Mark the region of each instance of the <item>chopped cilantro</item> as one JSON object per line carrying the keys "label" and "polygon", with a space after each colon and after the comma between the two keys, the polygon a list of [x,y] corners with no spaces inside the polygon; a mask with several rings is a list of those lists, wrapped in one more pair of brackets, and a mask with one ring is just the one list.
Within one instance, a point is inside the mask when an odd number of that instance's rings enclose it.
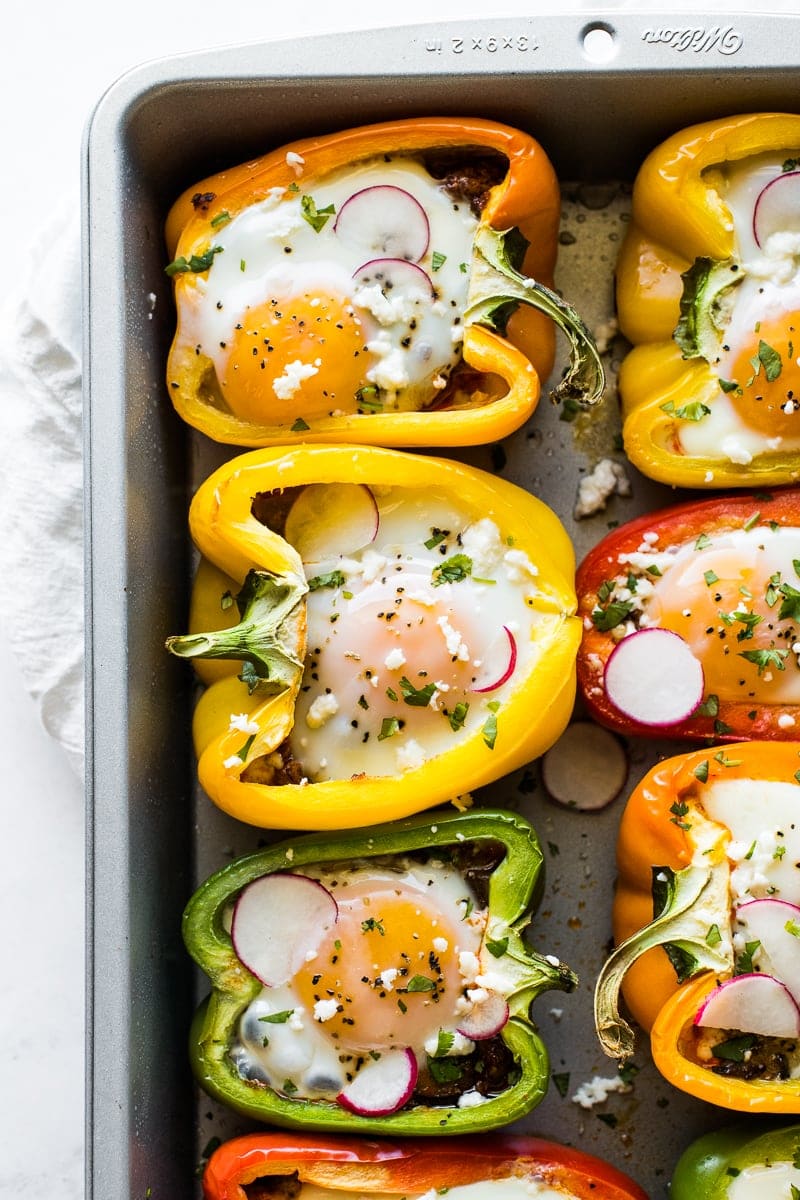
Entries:
{"label": "chopped cilantro", "polygon": [[178,257],[165,268],[165,273],[170,277],[182,273],[201,273],[209,269],[212,265],[215,255],[224,251],[222,246],[212,246],[204,253],[200,255],[191,255],[188,259],[183,256]]}
{"label": "chopped cilantro", "polygon": [[485,944],[486,948],[493,957],[500,958],[505,954],[508,946],[508,937],[498,939],[486,939]]}
{"label": "chopped cilantro", "polygon": [[440,586],[449,582],[453,583],[462,581],[472,574],[472,561],[470,557],[462,553],[458,553],[445,560],[434,568],[432,574],[433,586]]}
{"label": "chopped cilantro", "polygon": [[436,691],[436,683],[429,683],[420,689],[415,688],[408,678],[404,676],[400,680],[400,685],[403,695],[404,702],[410,706],[419,707],[427,707]]}
{"label": "chopped cilantro", "polygon": [[377,736],[379,740],[385,740],[397,734],[401,728],[399,720],[395,717],[383,717],[380,731]]}
{"label": "chopped cilantro", "polygon": [[757,665],[759,677],[768,667],[774,666],[779,671],[785,671],[785,660],[788,655],[789,651],[785,649],[773,648],[769,649],[761,649],[739,652],[739,656]]}
{"label": "chopped cilantro", "polygon": [[301,199],[301,208],[303,217],[316,232],[320,232],[330,218],[335,212],[334,204],[330,204],[322,209],[317,209],[316,203],[310,195],[304,195]]}
{"label": "chopped cilantro", "polygon": [[469,710],[469,703],[461,701],[457,703],[452,710],[447,715],[452,730],[456,732],[464,726]]}
{"label": "chopped cilantro", "polygon": [[340,569],[336,569],[331,572],[313,577],[308,580],[308,585],[309,591],[314,591],[327,588],[335,589],[342,586],[346,580],[344,573]]}
{"label": "chopped cilantro", "polygon": [[446,261],[446,255],[436,251],[433,251],[431,259],[431,270],[434,272],[438,271]]}
{"label": "chopped cilantro", "polygon": [[279,1011],[275,1013],[267,1014],[258,1018],[259,1022],[273,1024],[282,1024],[287,1022],[292,1015],[294,1011],[293,1009]]}

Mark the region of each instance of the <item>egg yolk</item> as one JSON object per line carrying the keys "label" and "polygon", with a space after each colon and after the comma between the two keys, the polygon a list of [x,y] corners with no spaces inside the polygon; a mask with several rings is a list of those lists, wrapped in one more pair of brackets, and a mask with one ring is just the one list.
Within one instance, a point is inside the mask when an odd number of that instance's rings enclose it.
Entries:
{"label": "egg yolk", "polygon": [[[389,1048],[395,1045],[421,1048],[427,1038],[456,1021],[456,1001],[463,991],[463,980],[459,971],[455,928],[430,896],[401,882],[380,881],[342,887],[334,892],[338,906],[338,920],[321,945],[314,959],[294,976],[294,986],[307,1010],[324,1016],[323,1027],[327,1035],[348,1051]],[[328,1016],[326,1010],[334,1000],[337,1011]]]}
{"label": "egg yolk", "polygon": [[[792,643],[784,639],[791,623],[778,621],[779,604],[768,605],[766,600],[770,583],[762,565],[752,559],[746,560],[738,550],[720,548],[694,557],[685,566],[672,568],[657,585],[647,604],[648,622],[676,632],[685,639],[703,665],[706,694],[713,693],[724,699],[768,700],[783,669],[783,660]],[[768,651],[772,660],[760,665],[742,656],[757,651]]]}
{"label": "egg yolk", "polygon": [[740,347],[732,361],[730,382],[738,386],[727,394],[743,420],[751,427],[771,437],[797,436],[800,431],[800,320],[795,312],[786,312],[760,320],[751,340]]}
{"label": "egg yolk", "polygon": [[266,424],[292,424],[299,419],[310,421],[336,412],[350,414],[359,411],[357,391],[365,384],[372,357],[364,348],[365,334],[350,304],[344,297],[306,291],[299,296],[274,298],[248,310],[231,335],[226,358],[218,376],[222,393],[234,414],[244,420]]}

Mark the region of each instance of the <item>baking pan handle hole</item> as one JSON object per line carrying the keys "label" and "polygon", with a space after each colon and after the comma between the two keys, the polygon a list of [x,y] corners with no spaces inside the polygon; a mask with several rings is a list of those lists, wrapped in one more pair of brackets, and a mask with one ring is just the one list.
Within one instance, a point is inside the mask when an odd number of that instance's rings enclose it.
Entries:
{"label": "baking pan handle hole", "polygon": [[604,22],[592,22],[584,27],[580,35],[580,41],[585,57],[591,62],[599,65],[610,61],[617,54],[616,31],[612,26]]}

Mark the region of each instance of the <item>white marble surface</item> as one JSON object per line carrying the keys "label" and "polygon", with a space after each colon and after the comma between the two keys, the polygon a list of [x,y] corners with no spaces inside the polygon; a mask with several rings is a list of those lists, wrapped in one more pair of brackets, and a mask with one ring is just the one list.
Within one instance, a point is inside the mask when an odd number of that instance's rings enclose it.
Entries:
{"label": "white marble surface", "polygon": [[[5,966],[0,994],[0,1098],[4,1151],[0,1165],[0,1197],[22,1196],[36,1179],[63,1200],[83,1196],[83,791],[61,748],[44,733],[25,686],[25,662],[12,659],[5,634],[0,628],[0,772],[5,850],[0,878],[0,905],[4,913]],[[134,5],[111,6],[95,0],[17,5],[7,21],[0,98],[4,119],[4,182],[0,194],[6,292],[22,286],[27,252],[57,195],[77,188],[82,128],[94,103],[120,73],[141,61],[204,47],[329,31],[485,15],[485,0],[439,0],[434,13],[428,0],[406,0],[401,8],[355,0],[332,6],[328,0],[310,0],[283,9],[260,0],[240,0],[236,6],[221,6],[218,0],[195,0],[190,7],[140,0]],[[714,6],[686,0],[664,4],[536,4],[528,0],[504,0],[496,14],[512,16],[581,7],[591,13],[626,8],[693,11]],[[775,11],[800,11],[800,0],[769,5]],[[735,1],[723,6],[728,13],[756,7]]]}

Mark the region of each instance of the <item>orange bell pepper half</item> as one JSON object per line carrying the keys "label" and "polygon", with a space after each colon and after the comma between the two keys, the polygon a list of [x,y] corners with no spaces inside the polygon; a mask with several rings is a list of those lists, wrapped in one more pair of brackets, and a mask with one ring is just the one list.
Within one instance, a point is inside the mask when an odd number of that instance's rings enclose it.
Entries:
{"label": "orange bell pepper half", "polygon": [[[795,804],[800,815],[800,743],[754,741],[701,749],[663,761],[647,773],[631,795],[621,820],[617,848],[618,879],[613,906],[614,951],[599,974],[595,994],[595,1017],[600,1042],[609,1056],[625,1059],[633,1052],[634,1032],[618,1009],[620,988],[630,1014],[650,1035],[652,1056],[657,1069],[674,1087],[723,1108],[755,1113],[800,1113],[800,1079],[791,1076],[798,1040],[754,1034],[747,1026],[759,1019],[756,1010],[741,1019],[745,1028],[716,1027],[700,1016],[703,1005],[727,983],[755,975],[778,977],[773,932],[754,937],[750,903],[758,900],[762,923],[766,904],[781,903],[778,937],[791,942],[794,926],[782,913],[793,911],[794,825],[791,817]],[[770,805],[780,804],[782,816],[771,819]]]}
{"label": "orange bell pepper half", "polygon": [[169,394],[180,417],[217,441],[247,446],[330,441],[396,446],[472,445],[497,440],[519,427],[532,414],[554,359],[554,321],[571,344],[571,367],[553,395],[592,404],[603,394],[603,371],[594,342],[578,315],[552,288],[560,207],[557,178],[542,148],[528,135],[492,121],[441,117],[386,122],[296,142],[193,185],[173,204],[166,230],[178,323],[166,371]]}

